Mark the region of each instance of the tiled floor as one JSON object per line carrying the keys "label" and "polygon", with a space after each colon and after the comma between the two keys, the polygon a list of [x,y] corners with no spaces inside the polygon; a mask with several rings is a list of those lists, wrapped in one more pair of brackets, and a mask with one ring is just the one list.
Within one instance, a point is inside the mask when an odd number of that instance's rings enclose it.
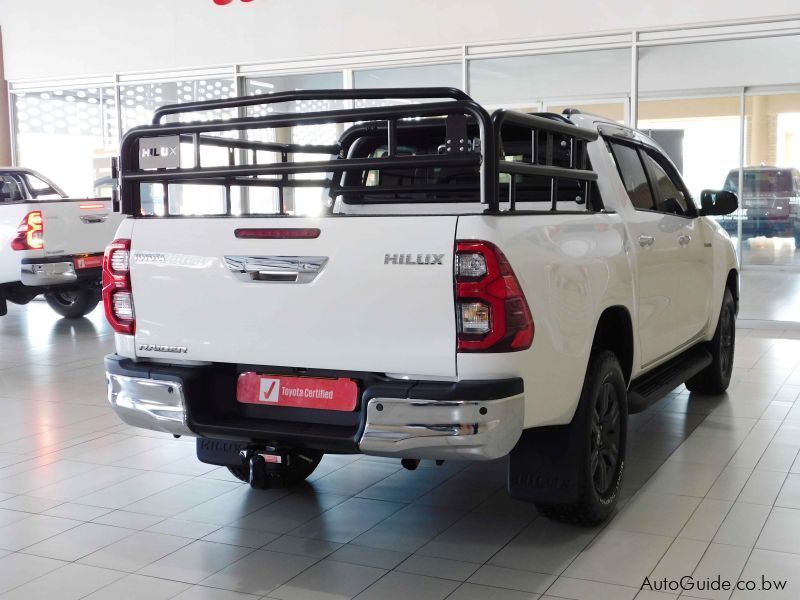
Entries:
{"label": "tiled floor", "polygon": [[[101,356],[112,348],[111,337],[99,311],[75,325],[58,319],[40,301],[0,319],[0,599],[166,599],[387,600],[658,599],[677,598],[677,594],[638,593],[642,581],[685,576],[790,580],[785,592],[736,593],[733,598],[800,598],[800,339],[793,327],[741,322],[734,383],[726,397],[691,397],[681,389],[650,410],[631,419],[628,469],[620,512],[603,528],[587,529],[560,525],[538,516],[534,507],[506,498],[504,463],[424,465],[414,473],[401,469],[398,461],[367,457],[327,456],[308,485],[293,491],[252,491],[222,470],[196,462],[192,442],[122,426],[106,406]],[[730,595],[694,591],[683,596],[726,598]]]}

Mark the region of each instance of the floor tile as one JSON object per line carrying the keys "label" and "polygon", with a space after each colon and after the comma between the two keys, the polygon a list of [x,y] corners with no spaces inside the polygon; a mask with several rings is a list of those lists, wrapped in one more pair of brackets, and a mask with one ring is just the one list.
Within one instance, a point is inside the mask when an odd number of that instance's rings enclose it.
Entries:
{"label": "floor tile", "polygon": [[[271,597],[281,600],[343,600],[353,598],[383,576],[387,572],[381,569],[327,560],[322,560],[270,593]],[[413,598],[415,594],[408,594]]]}
{"label": "floor tile", "polygon": [[125,576],[125,573],[77,564],[68,564],[39,577],[30,582],[15,588],[1,596],[2,600],[35,600],[49,598],[61,600],[76,600],[83,598]]}
{"label": "floor tile", "polygon": [[536,593],[544,593],[556,580],[556,576],[516,569],[512,569],[493,565],[484,565],[475,572],[468,580],[472,583],[497,587],[504,587],[520,591]]}
{"label": "floor tile", "polygon": [[[639,587],[644,579],[659,562],[671,544],[671,538],[663,536],[615,530],[607,530],[595,539],[575,560],[564,573],[567,577],[635,587]],[[625,565],[624,569],[619,567]]]}
{"label": "floor tile", "polygon": [[81,559],[81,563],[128,572],[134,572],[162,558],[191,543],[189,539],[146,532],[134,532],[130,536],[107,546]]}
{"label": "floor tile", "polygon": [[597,529],[561,524],[541,517],[531,524],[489,560],[490,564],[511,568],[535,571],[541,573],[560,574],[597,534]]}
{"label": "floor tile", "polygon": [[228,545],[202,541],[196,541],[154,562],[139,571],[143,575],[190,583],[198,583],[228,566],[250,553],[251,549]]}
{"label": "floor tile", "polygon": [[23,552],[40,556],[66,561],[73,562],[98,550],[121,540],[135,533],[134,531],[110,526],[91,523],[84,523],[73,528],[37,543],[24,548]]}
{"label": "floor tile", "polygon": [[87,596],[85,600],[168,600],[189,588],[188,584],[168,580],[138,575],[134,574],[126,576]]}
{"label": "floor tile", "polygon": [[800,511],[781,507],[775,507],[770,514],[756,543],[756,547],[761,549],[800,554]]}
{"label": "floor tile", "polygon": [[[736,582],[745,564],[750,553],[750,548],[712,543],[708,548],[693,574],[695,581],[702,581],[706,579],[715,579],[719,577],[723,580]],[[696,598],[725,599],[730,597],[731,592],[723,590],[704,590],[695,589],[683,592],[683,596]]]}
{"label": "floor tile", "polygon": [[51,537],[82,524],[80,521],[42,515],[30,515],[26,518],[19,520],[0,528],[0,549],[16,551]]}
{"label": "floor tile", "polygon": [[413,555],[395,568],[397,571],[459,581],[465,581],[482,566],[478,563],[473,563],[448,559],[417,555]]}
{"label": "floor tile", "polygon": [[468,583],[464,583],[449,596],[448,595],[447,600],[538,600],[541,596],[537,593],[522,592],[503,588],[498,588]]}
{"label": "floor tile", "polygon": [[752,581],[759,587],[751,591],[735,591],[732,597],[735,600],[754,600],[764,598],[780,600],[794,600],[800,597],[800,581],[797,576],[800,571],[800,555],[782,553],[765,550],[755,549],[750,556],[740,577],[741,581]]}
{"label": "floor tile", "polygon": [[459,586],[458,582],[406,573],[390,572],[355,598],[359,600],[407,600],[411,598],[418,600],[444,600]]}
{"label": "floor tile", "polygon": [[612,521],[610,527],[616,529],[663,535],[676,536],[684,526],[700,503],[700,499],[688,496],[681,496],[643,491],[633,497]]}
{"label": "floor tile", "polygon": [[352,544],[345,544],[330,555],[330,559],[345,562],[390,570],[394,568],[401,563],[408,557],[407,553]]}
{"label": "floor tile", "polygon": [[296,555],[292,555],[262,550],[258,550],[219,571],[202,581],[202,585],[257,595],[267,595],[302,572],[315,563],[318,559]]}
{"label": "floor tile", "polygon": [[24,554],[13,553],[0,557],[0,594],[42,577],[48,573],[65,566],[65,562]]}
{"label": "floor tile", "polygon": [[751,547],[755,544],[761,532],[765,522],[770,512],[770,507],[761,505],[735,502],[714,538],[714,543]]}

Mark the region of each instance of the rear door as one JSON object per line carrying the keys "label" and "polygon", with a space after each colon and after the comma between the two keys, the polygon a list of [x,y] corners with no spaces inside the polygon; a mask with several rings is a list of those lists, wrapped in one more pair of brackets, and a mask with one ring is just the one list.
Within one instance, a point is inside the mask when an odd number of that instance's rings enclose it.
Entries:
{"label": "rear door", "polygon": [[[456,340],[453,279],[453,252],[457,216],[396,216],[388,217],[272,218],[141,218],[133,223],[131,273],[136,319],[137,356],[256,365],[348,370],[427,376],[455,377]],[[291,236],[284,239],[268,239],[275,236]]]}

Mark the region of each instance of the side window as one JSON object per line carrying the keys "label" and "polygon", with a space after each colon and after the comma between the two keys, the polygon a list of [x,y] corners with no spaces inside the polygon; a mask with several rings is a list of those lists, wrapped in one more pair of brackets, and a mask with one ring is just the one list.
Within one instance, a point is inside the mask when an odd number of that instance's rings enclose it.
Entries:
{"label": "side window", "polygon": [[650,186],[643,165],[636,148],[627,145],[614,142],[608,142],[609,149],[616,162],[620,175],[632,203],[636,209],[645,210],[653,210],[655,205]]}
{"label": "side window", "polygon": [[658,197],[657,200],[657,211],[684,216],[693,216],[694,212],[690,206],[690,200],[680,184],[676,181],[677,177],[674,173],[670,176],[666,169],[668,163],[664,162],[664,166],[647,150],[644,155],[652,174]]}
{"label": "side window", "polygon": [[25,177],[30,191],[34,198],[41,200],[46,199],[61,199],[62,197],[57,190],[56,190],[48,183],[39,178],[26,173]]}
{"label": "side window", "polygon": [[0,203],[9,202],[21,201],[25,199],[25,195],[22,191],[18,181],[12,177],[6,176],[0,176]]}

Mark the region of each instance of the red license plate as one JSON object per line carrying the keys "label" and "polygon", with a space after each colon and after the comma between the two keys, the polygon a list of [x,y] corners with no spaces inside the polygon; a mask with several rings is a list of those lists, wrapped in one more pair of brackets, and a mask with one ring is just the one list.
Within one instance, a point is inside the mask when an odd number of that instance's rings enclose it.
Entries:
{"label": "red license plate", "polygon": [[96,255],[98,256],[77,257],[73,259],[74,266],[76,270],[86,269],[93,268],[101,268],[103,264],[103,255]]}
{"label": "red license plate", "polygon": [[271,406],[281,406],[339,411],[354,411],[358,402],[358,387],[355,381],[345,378],[319,378],[267,375],[250,372],[240,374],[237,383],[237,401],[241,403]]}

